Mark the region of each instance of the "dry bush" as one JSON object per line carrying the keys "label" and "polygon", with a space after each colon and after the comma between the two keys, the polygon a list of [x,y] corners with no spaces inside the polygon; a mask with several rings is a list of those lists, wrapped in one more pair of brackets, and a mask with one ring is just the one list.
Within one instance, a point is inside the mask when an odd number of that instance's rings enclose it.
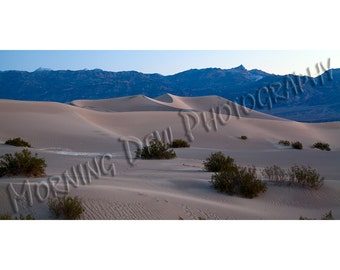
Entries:
{"label": "dry bush", "polygon": [[280,185],[285,183],[286,180],[288,175],[287,174],[285,170],[280,167],[276,165],[272,165],[272,166],[265,167],[262,171],[262,175],[265,179],[273,181]]}
{"label": "dry bush", "polygon": [[300,185],[304,187],[308,187],[310,188],[317,189],[321,187],[323,185],[324,177],[321,177],[319,173],[314,169],[313,169],[309,166],[305,166],[303,165],[299,166],[297,165],[293,165],[288,172],[289,179],[289,183],[291,184],[295,184]]}

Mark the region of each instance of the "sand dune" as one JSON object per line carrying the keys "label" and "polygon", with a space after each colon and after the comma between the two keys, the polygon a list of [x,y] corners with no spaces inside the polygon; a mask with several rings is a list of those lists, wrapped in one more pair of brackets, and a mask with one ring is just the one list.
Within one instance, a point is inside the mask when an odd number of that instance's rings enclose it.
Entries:
{"label": "sand dune", "polygon": [[[85,219],[176,219],[180,216],[186,219],[196,219],[200,217],[211,219],[296,219],[301,215],[317,218],[331,209],[336,217],[340,219],[340,171],[338,167],[340,160],[340,122],[311,124],[285,120],[254,111],[245,114],[242,107],[218,96],[200,97],[180,97],[167,94],[153,99],[143,96],[136,96],[105,100],[80,100],[72,102],[72,105],[46,102],[33,102],[0,100],[0,143],[10,138],[19,136],[31,142],[34,147],[33,151],[44,157],[48,164],[47,175],[57,175],[77,164],[88,161],[94,157],[106,153],[112,153],[119,174],[113,178],[101,177],[89,185],[73,189],[70,194],[82,196],[86,209]],[[295,164],[313,165],[326,179],[325,186],[318,191],[314,191],[284,187],[270,186],[267,193],[253,200],[227,196],[214,191],[209,184],[211,174],[202,171],[202,161],[213,151],[221,151],[235,158],[238,163],[244,165],[253,165],[260,169],[268,165],[277,164],[285,168]],[[178,158],[170,161],[137,161],[132,168],[127,162],[122,142],[118,138],[130,136],[137,138],[143,143],[158,133],[162,137],[165,130],[174,137],[187,139],[190,131],[192,148],[176,150]],[[7,183],[22,183],[23,178],[0,178],[0,213],[11,210],[6,191]],[[38,218],[50,218],[46,203],[35,202],[37,208],[25,210],[32,211]],[[302,141],[305,150],[300,151],[280,146],[278,140]],[[325,152],[310,148],[317,141],[329,142],[332,152]],[[0,144],[0,154],[17,151],[17,148]],[[218,107],[227,104],[232,111],[222,110],[219,115]],[[245,141],[240,139],[241,134],[249,138]],[[210,113],[213,107],[216,114]],[[35,179],[39,182],[45,179]]]}
{"label": "sand dune", "polygon": [[[98,152],[107,149],[107,146],[112,144],[112,141],[117,139],[119,135],[112,133],[108,133],[99,127],[93,125],[81,117],[76,112],[82,109],[63,104],[55,103],[34,102],[14,101],[0,101],[0,122],[2,126],[0,140],[4,141],[10,138],[19,136],[31,142],[32,145],[37,148],[56,148]],[[93,144],[94,141],[101,141],[101,144]]]}
{"label": "sand dune", "polygon": [[251,114],[241,106],[221,97],[217,96],[191,97],[182,97],[169,94],[164,95],[153,99],[142,95],[100,100],[76,100],[70,103],[75,106],[92,110],[107,112],[130,112],[153,111],[176,111],[180,110],[187,111],[210,111],[213,109],[217,114],[220,106],[225,105],[227,107],[221,107],[220,113],[234,116],[255,118],[268,119],[279,119],[279,118],[255,111],[251,111]]}
{"label": "sand dune", "polygon": [[172,106],[168,106],[168,104],[164,104],[142,95],[133,96],[118,98],[98,100],[76,100],[70,103],[76,106],[93,110],[103,111],[110,112],[121,112],[144,111],[173,111],[177,109]]}

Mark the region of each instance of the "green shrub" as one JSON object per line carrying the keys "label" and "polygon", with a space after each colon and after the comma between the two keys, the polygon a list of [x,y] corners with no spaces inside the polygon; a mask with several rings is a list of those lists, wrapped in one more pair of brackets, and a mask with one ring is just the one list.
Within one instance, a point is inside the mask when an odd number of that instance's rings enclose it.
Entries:
{"label": "green shrub", "polygon": [[186,148],[190,147],[190,144],[186,141],[181,139],[177,139],[173,141],[172,142],[170,145],[171,148]]}
{"label": "green shrub", "polygon": [[249,139],[248,138],[247,136],[243,135],[240,137],[240,139],[245,140]]}
{"label": "green shrub", "polygon": [[211,178],[211,183],[213,187],[221,192],[226,193],[230,195],[234,195],[234,194],[243,196],[247,198],[252,198],[258,196],[259,193],[266,191],[267,187],[265,183],[257,178],[256,170],[255,166],[250,168],[237,166],[234,162],[234,159],[230,157],[225,157],[221,152],[217,152],[212,154],[203,162],[206,170],[215,173]]}
{"label": "green shrub", "polygon": [[318,142],[314,144],[313,147],[313,148],[317,148],[324,151],[324,150],[327,151],[331,151],[330,147],[328,143],[327,143]]}
{"label": "green shrub", "polygon": [[252,198],[257,197],[260,193],[264,193],[267,189],[266,183],[258,179],[257,180],[256,169],[255,167],[249,168],[245,167],[241,167],[234,165],[229,170],[225,170],[215,173],[212,177],[211,183],[214,188],[224,193],[231,195],[239,195],[243,196],[247,198]]}
{"label": "green shrub", "polygon": [[262,173],[263,177],[267,179],[275,182],[280,185],[284,183],[286,179],[287,175],[286,171],[278,166],[276,165],[272,165],[274,166],[269,166],[264,168],[262,171]]}
{"label": "green shrub", "polygon": [[31,145],[27,142],[22,139],[23,138],[18,137],[17,138],[9,139],[5,142],[5,144],[19,147],[29,147],[30,149]]}
{"label": "green shrub", "polygon": [[33,157],[31,152],[27,149],[23,149],[21,152],[17,152],[13,155],[11,154],[5,154],[4,156],[0,156],[0,177],[5,175],[10,176],[23,175],[29,177],[37,177],[45,175],[45,170],[46,166],[45,160],[38,157],[36,153]]}
{"label": "green shrub", "polygon": [[226,193],[230,195],[233,195],[237,193],[236,187],[237,175],[237,170],[235,166],[235,169],[231,170],[225,170],[218,172],[215,173],[211,178],[211,183],[214,189],[215,189],[221,192]]}
{"label": "green shrub", "polygon": [[58,218],[70,220],[75,220],[80,219],[84,211],[84,206],[83,208],[82,201],[77,197],[64,196],[62,197],[58,197],[54,199],[50,198],[48,202],[48,205],[51,212]]}
{"label": "green shrub", "polygon": [[169,149],[169,145],[159,141],[155,140],[151,141],[151,142],[149,146],[145,146],[141,149],[136,150],[136,156],[137,158],[146,159],[171,159],[176,157],[176,153],[171,149]]}
{"label": "green shrub", "polygon": [[281,140],[280,139],[279,144],[286,146],[290,146],[291,144],[289,141],[285,140]]}
{"label": "green shrub", "polygon": [[323,185],[324,177],[321,177],[319,173],[314,169],[313,169],[309,166],[301,166],[295,165],[291,167],[291,168],[288,172],[289,179],[289,183],[291,184],[295,184],[300,185],[304,187],[307,187],[317,189],[321,187]]}
{"label": "green shrub", "polygon": [[291,144],[294,149],[297,149],[302,150],[303,148],[303,146],[301,142],[297,141],[296,142],[292,142]]}
{"label": "green shrub", "polygon": [[217,153],[212,153],[203,163],[205,170],[211,172],[217,172],[228,169],[232,166],[234,166],[234,159],[228,156],[226,158],[222,152],[215,152]]}

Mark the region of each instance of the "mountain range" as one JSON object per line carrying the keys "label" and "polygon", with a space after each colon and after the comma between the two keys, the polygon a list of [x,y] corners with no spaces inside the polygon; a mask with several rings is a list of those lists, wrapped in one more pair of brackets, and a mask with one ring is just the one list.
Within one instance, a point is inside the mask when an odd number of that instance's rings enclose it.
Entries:
{"label": "mountain range", "polygon": [[134,71],[111,72],[99,69],[74,71],[68,70],[60,70],[56,71],[44,68],[40,68],[33,72],[21,71],[0,71],[0,99],[6,99],[36,101],[52,101],[64,103],[70,103],[75,100],[84,99],[105,99],[125,96],[142,95],[154,98],[169,93],[179,96],[199,96],[216,95],[246,106],[272,115],[303,122],[321,122],[340,121],[340,69],[329,69],[315,78],[306,76],[270,74],[256,69],[248,70],[242,65],[236,68],[226,69],[213,68],[199,69],[193,69],[172,75],[165,76],[158,74],[146,74]]}

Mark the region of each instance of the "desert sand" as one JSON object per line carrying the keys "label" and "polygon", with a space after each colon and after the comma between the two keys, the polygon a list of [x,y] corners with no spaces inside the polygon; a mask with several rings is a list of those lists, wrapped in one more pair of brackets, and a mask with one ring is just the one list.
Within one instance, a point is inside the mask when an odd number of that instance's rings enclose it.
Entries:
{"label": "desert sand", "polygon": [[[336,219],[340,219],[340,122],[314,124],[294,122],[254,111],[245,112],[243,108],[225,99],[216,96],[202,97],[180,97],[168,94],[154,99],[143,96],[136,96],[103,100],[82,100],[74,101],[70,104],[0,100],[0,154],[19,152],[21,148],[5,145],[7,139],[19,136],[31,143],[33,152],[46,159],[47,164],[46,177],[28,180],[32,188],[33,202],[30,207],[25,201],[19,203],[19,213],[32,214],[38,219],[52,219],[46,200],[38,200],[35,190],[38,186],[42,189],[50,177],[59,176],[80,164],[85,164],[108,153],[113,157],[106,160],[106,167],[113,163],[115,167],[115,174],[101,175],[89,183],[70,188],[68,194],[81,197],[86,209],[84,219],[192,219],[297,219],[301,216],[312,218],[320,218],[331,209]],[[295,187],[279,186],[269,183],[267,192],[254,199],[248,199],[222,194],[213,189],[209,182],[212,174],[203,170],[202,161],[215,151],[220,151],[234,158],[238,165],[254,166],[259,170],[274,163],[286,169],[295,164],[312,166],[326,179],[322,189],[314,190]],[[127,153],[124,149],[124,141],[133,138],[144,144],[158,133],[162,138],[165,134],[170,138],[192,139],[190,148],[176,150],[177,158],[168,160],[127,160]],[[19,192],[26,178],[20,177],[11,178],[3,177],[0,181],[0,213],[13,213],[13,209],[7,189],[10,183]],[[304,146],[304,150],[296,150],[279,145],[278,140],[301,141]],[[326,152],[311,148],[312,144],[318,141],[330,143],[332,151]],[[132,157],[137,146],[130,142]],[[240,135],[246,135],[249,140],[240,140]],[[217,121],[210,121],[213,117]]]}

